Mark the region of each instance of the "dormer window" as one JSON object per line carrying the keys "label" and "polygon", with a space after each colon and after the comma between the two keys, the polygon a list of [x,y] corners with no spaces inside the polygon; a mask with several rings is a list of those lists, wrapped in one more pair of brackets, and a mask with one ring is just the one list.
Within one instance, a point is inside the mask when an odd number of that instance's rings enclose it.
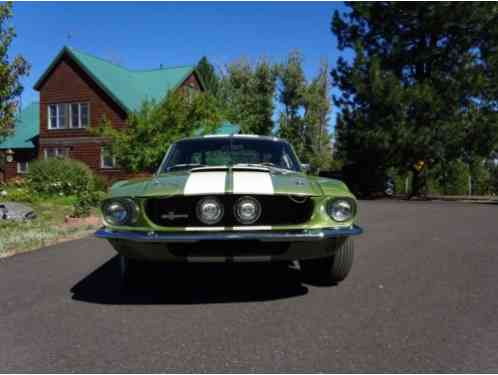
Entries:
{"label": "dormer window", "polygon": [[48,129],[62,129],[87,128],[89,125],[89,103],[61,103],[57,104],[52,104],[48,105]]}

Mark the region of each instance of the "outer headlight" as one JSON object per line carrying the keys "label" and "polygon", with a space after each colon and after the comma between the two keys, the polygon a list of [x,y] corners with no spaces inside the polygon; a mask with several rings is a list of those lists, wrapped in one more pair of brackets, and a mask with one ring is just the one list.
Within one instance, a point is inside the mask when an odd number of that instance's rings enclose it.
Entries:
{"label": "outer headlight", "polygon": [[112,225],[118,225],[131,224],[136,222],[138,218],[138,207],[134,201],[130,199],[111,199],[103,203],[102,208],[103,215],[105,221]]}
{"label": "outer headlight", "polygon": [[200,200],[197,204],[197,208],[196,210],[198,219],[205,224],[210,225],[216,224],[222,219],[224,211],[223,206],[217,199],[212,197],[208,197]]}
{"label": "outer headlight", "polygon": [[355,208],[354,204],[351,200],[345,199],[336,199],[328,202],[327,207],[327,212],[330,217],[334,220],[338,222],[344,222],[352,219],[355,213]]}
{"label": "outer headlight", "polygon": [[237,219],[241,224],[251,224],[257,221],[261,214],[261,206],[258,200],[252,197],[248,196],[247,197],[243,197],[239,199],[234,207],[234,211]]}

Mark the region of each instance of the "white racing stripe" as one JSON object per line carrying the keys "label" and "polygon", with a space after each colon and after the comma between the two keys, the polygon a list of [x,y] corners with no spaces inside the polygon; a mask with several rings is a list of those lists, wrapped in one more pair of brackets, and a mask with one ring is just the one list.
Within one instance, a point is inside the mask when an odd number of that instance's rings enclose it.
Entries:
{"label": "white racing stripe", "polygon": [[233,194],[259,194],[274,195],[274,190],[273,183],[270,174],[266,172],[262,172],[235,171],[233,174]]}
{"label": "white racing stripe", "polygon": [[205,172],[194,172],[190,174],[186,182],[184,189],[184,195],[218,194],[225,194],[226,175],[227,175],[226,171],[207,171]]}

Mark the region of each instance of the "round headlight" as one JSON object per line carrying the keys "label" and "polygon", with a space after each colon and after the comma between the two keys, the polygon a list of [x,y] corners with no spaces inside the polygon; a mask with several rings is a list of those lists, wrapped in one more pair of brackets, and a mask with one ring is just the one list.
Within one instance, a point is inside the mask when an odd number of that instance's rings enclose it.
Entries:
{"label": "round headlight", "polygon": [[224,211],[221,203],[215,198],[208,197],[210,198],[205,198],[199,201],[197,205],[197,216],[199,220],[205,224],[211,225],[218,223],[222,219]]}
{"label": "round headlight", "polygon": [[112,201],[104,205],[103,210],[104,219],[109,223],[113,225],[120,225],[124,224],[127,220],[129,215],[125,205],[119,201]]}
{"label": "round headlight", "polygon": [[261,206],[258,200],[254,198],[250,197],[241,197],[237,202],[234,208],[236,217],[238,221],[242,224],[251,224],[257,221],[261,214]]}
{"label": "round headlight", "polygon": [[328,215],[334,220],[338,222],[344,222],[350,220],[354,216],[354,212],[353,205],[350,201],[343,199],[339,199],[330,202],[327,207]]}
{"label": "round headlight", "polygon": [[133,223],[137,220],[138,216],[138,208],[134,202],[130,199],[123,199],[121,200],[111,200],[104,203],[102,207],[103,215],[105,221],[112,225],[122,225],[126,224]]}

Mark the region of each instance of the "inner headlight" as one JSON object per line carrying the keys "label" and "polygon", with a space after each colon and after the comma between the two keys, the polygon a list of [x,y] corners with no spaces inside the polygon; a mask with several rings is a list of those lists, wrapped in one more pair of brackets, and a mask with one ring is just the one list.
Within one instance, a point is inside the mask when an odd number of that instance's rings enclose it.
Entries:
{"label": "inner headlight", "polygon": [[327,212],[330,217],[334,220],[338,222],[344,222],[350,220],[354,215],[354,205],[351,201],[344,199],[338,199],[330,201],[327,205]]}
{"label": "inner headlight", "polygon": [[130,224],[136,222],[138,215],[138,208],[135,202],[130,199],[119,199],[114,200],[109,200],[105,202],[102,207],[103,216],[105,221],[112,225],[119,225]]}
{"label": "inner headlight", "polygon": [[215,198],[209,197],[210,198],[205,198],[199,201],[197,205],[197,216],[200,221],[208,225],[212,225],[218,223],[222,219],[224,211],[222,204]]}
{"label": "inner headlight", "polygon": [[234,208],[236,217],[239,222],[243,224],[251,224],[257,221],[261,214],[261,206],[258,200],[252,197],[241,197],[237,202]]}

